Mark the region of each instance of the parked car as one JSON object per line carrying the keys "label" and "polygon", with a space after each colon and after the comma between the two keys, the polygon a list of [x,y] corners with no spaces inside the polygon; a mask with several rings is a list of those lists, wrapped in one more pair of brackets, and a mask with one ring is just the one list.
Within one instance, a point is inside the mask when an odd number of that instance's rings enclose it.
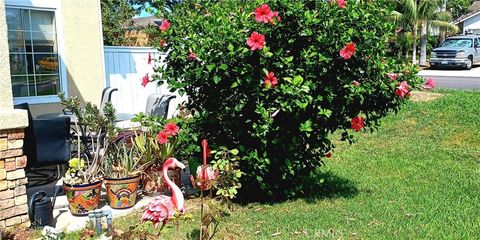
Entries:
{"label": "parked car", "polygon": [[430,64],[432,68],[449,67],[459,67],[467,69],[471,69],[474,64],[480,62],[480,36],[474,35],[464,35],[460,36],[456,36],[447,38],[438,48],[433,49],[431,53]]}

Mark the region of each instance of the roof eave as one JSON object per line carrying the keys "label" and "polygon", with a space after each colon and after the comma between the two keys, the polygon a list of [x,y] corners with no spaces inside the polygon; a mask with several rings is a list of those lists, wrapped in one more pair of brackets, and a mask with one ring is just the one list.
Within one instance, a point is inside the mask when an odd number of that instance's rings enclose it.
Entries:
{"label": "roof eave", "polygon": [[454,24],[458,24],[465,21],[466,20],[471,18],[479,14],[480,14],[480,11],[477,12],[472,14],[463,18],[464,19],[460,18],[452,22]]}

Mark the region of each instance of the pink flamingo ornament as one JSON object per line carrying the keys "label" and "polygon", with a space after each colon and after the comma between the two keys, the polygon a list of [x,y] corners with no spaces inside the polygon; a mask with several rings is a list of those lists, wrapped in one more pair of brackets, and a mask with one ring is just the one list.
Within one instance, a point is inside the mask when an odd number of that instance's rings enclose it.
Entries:
{"label": "pink flamingo ornament", "polygon": [[142,216],[142,222],[151,221],[154,225],[155,229],[157,229],[159,222],[163,222],[160,231],[161,231],[170,218],[175,214],[175,209],[179,210],[182,214],[185,213],[184,197],[180,189],[168,176],[168,170],[178,168],[184,169],[185,165],[174,158],[168,158],[164,163],[162,167],[162,175],[163,179],[171,190],[172,196],[167,196],[163,195],[157,196],[151,201]]}

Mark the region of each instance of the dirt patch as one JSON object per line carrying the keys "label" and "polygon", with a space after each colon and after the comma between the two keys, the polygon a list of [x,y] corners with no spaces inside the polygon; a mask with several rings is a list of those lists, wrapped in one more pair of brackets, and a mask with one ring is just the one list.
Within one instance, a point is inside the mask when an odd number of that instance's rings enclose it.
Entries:
{"label": "dirt patch", "polygon": [[425,91],[412,91],[411,94],[411,100],[415,102],[425,102],[434,100],[439,98],[443,96],[445,94],[429,92]]}
{"label": "dirt patch", "polygon": [[0,239],[13,240],[22,240],[35,239],[39,237],[40,236],[37,236],[34,230],[27,228],[13,228],[13,229],[5,231],[0,232]]}

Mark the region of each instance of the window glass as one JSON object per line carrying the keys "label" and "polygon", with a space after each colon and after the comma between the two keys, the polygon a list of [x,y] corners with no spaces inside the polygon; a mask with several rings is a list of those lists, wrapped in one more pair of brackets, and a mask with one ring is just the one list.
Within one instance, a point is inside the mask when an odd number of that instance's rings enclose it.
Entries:
{"label": "window glass", "polygon": [[15,30],[24,30],[22,22],[22,11],[19,9],[15,9],[7,8],[6,11],[7,26],[9,31],[10,29],[11,31]]}
{"label": "window glass", "polygon": [[23,97],[36,96],[55,95],[60,89],[60,78],[55,25],[55,16],[54,11],[12,8],[7,7],[6,11],[8,32],[8,40],[10,55],[10,64],[12,87],[14,97]]}
{"label": "window glass", "polygon": [[34,54],[34,61],[36,74],[47,74],[58,73],[58,61],[56,55],[52,54]]}
{"label": "window glass", "polygon": [[472,39],[447,39],[443,42],[442,47],[445,47],[462,48],[468,48],[472,47]]}
{"label": "window glass", "polygon": [[11,75],[25,75],[27,72],[27,63],[25,54],[20,54],[16,53],[18,54],[10,54],[10,69]]}
{"label": "window glass", "polygon": [[24,52],[25,50],[25,41],[24,32],[22,31],[10,31],[8,35],[8,39],[9,49],[10,52]]}
{"label": "window glass", "polygon": [[31,30],[34,31],[49,32],[53,32],[54,30],[54,13],[49,11],[30,10],[31,26]]}
{"label": "window glass", "polygon": [[51,53],[56,52],[55,39],[54,33],[50,32],[32,32],[31,40],[33,45],[33,52],[47,52]]}

